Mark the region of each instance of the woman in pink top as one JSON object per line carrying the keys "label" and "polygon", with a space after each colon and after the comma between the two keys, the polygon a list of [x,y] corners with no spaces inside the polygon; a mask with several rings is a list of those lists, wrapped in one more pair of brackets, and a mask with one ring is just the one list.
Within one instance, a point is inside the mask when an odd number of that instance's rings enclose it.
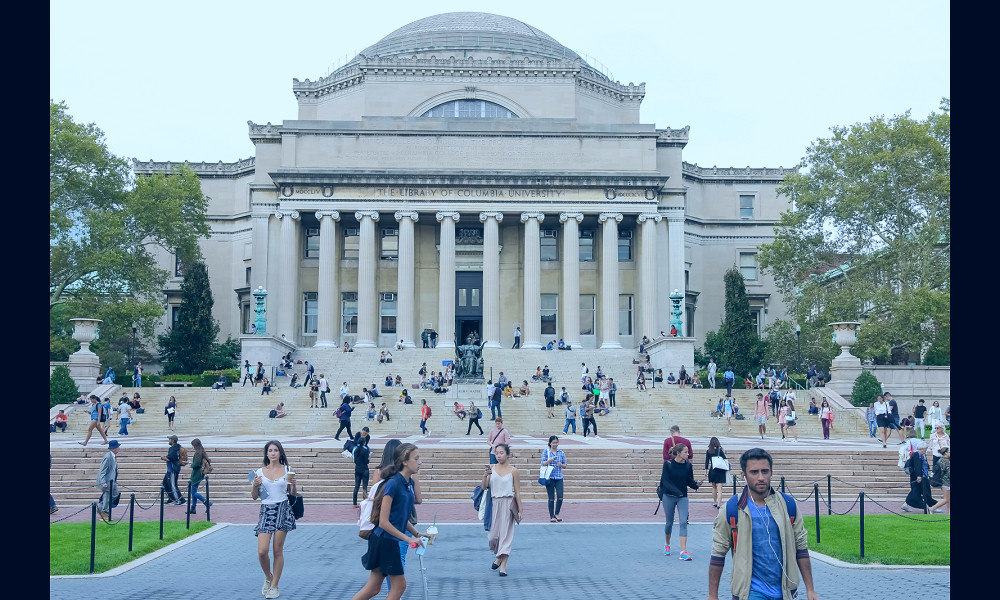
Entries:
{"label": "woman in pink top", "polygon": [[780,402],[777,418],[781,431],[782,440],[786,438],[786,419],[788,411],[787,401],[783,399]]}
{"label": "woman in pink top", "polygon": [[490,464],[499,464],[495,455],[496,447],[501,444],[508,444],[510,440],[510,434],[503,426],[503,420],[499,417],[495,419],[495,429],[491,431],[488,437],[488,443],[490,447]]}
{"label": "woman in pink top", "polygon": [[833,411],[828,402],[825,398],[822,402],[819,413],[819,417],[821,421],[823,429],[823,435],[824,439],[829,439],[830,435],[830,425],[833,419]]}

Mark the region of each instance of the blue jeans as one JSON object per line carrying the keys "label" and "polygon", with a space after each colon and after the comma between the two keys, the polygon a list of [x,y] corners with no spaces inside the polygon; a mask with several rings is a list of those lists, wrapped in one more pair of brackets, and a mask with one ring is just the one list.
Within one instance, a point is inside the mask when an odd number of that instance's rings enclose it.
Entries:
{"label": "blue jeans", "polygon": [[137,373],[136,376],[136,387],[141,387],[141,383],[142,377],[141,373]]}
{"label": "blue jeans", "polygon": [[118,433],[120,435],[129,435],[128,433],[127,426],[130,422],[130,418],[120,418],[120,429]]}
{"label": "blue jeans", "polygon": [[490,404],[491,416],[491,420],[495,420],[497,417],[502,418],[501,403],[499,402],[491,402]]}
{"label": "blue jeans", "polygon": [[871,420],[868,424],[870,433],[870,437],[875,437],[876,435],[876,422]]}
{"label": "blue jeans", "polygon": [[426,425],[426,419],[422,419],[420,423],[420,428],[421,426],[422,433],[426,435],[427,431],[428,431],[425,425]]}
{"label": "blue jeans", "polygon": [[[190,484],[190,492],[192,501],[199,500],[202,502],[207,504],[207,498],[198,493],[197,490],[201,482],[197,483]],[[191,507],[195,508],[196,504]]]}
{"label": "blue jeans", "polygon": [[563,433],[566,434],[571,426],[574,434],[576,433],[576,419],[571,419],[567,418]]}

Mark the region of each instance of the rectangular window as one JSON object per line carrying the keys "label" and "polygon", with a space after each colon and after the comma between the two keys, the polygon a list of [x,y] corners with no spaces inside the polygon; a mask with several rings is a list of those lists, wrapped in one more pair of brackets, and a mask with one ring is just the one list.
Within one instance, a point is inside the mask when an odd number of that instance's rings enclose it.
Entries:
{"label": "rectangular window", "polygon": [[740,253],[739,257],[740,263],[740,270],[744,279],[748,281],[753,281],[757,279],[757,266],[755,253]]}
{"label": "rectangular window", "polygon": [[752,219],[754,215],[753,212],[754,195],[740,195],[739,199],[740,205],[740,219]]}
{"label": "rectangular window", "polygon": [[632,236],[632,230],[619,230],[618,235],[618,261],[633,261]]}
{"label": "rectangular window", "polygon": [[319,228],[305,228],[305,247],[304,258],[319,258],[320,240],[320,232]]}
{"label": "rectangular window", "polygon": [[633,295],[619,295],[619,335],[632,335],[633,331]]}
{"label": "rectangular window", "polygon": [[341,332],[347,334],[357,334],[357,328],[358,302],[356,292],[344,292],[342,295],[342,327]]}
{"label": "rectangular window", "polygon": [[398,260],[399,256],[398,251],[398,229],[383,228],[381,231],[381,243],[380,256],[381,260]]}
{"label": "rectangular window", "polygon": [[384,334],[395,334],[396,330],[397,304],[397,298],[395,293],[382,293],[380,296],[380,303],[379,307],[380,315],[380,332]]}
{"label": "rectangular window", "polygon": [[590,294],[581,294],[579,299],[580,327],[580,335],[594,335],[596,328],[596,295]]}
{"label": "rectangular window", "polygon": [[458,307],[464,307],[468,306],[468,299],[467,288],[459,288],[458,291]]}
{"label": "rectangular window", "polygon": [[541,230],[540,249],[540,261],[556,261],[560,258],[558,257],[557,234],[557,230],[547,229]]}
{"label": "rectangular window", "polygon": [[179,320],[180,310],[180,306],[174,306],[171,310],[171,326],[172,328],[177,326]]}
{"label": "rectangular window", "polygon": [[251,277],[251,267],[246,267],[245,271],[246,275],[246,285],[248,286],[250,285]]}
{"label": "rectangular window", "polygon": [[480,288],[470,288],[470,305],[474,307],[480,306]]}
{"label": "rectangular window", "polygon": [[318,296],[317,292],[305,292],[303,295],[303,334],[316,334],[318,330],[317,328],[318,322]]}
{"label": "rectangular window", "polygon": [[761,332],[760,327],[760,323],[761,309],[757,308],[751,308],[750,312],[753,329],[760,335]]}
{"label": "rectangular window", "polygon": [[343,254],[343,259],[359,259],[359,243],[360,245],[359,229],[355,228],[344,228],[343,231],[344,235]]}
{"label": "rectangular window", "polygon": [[540,300],[541,314],[541,335],[557,336],[558,308],[558,294],[541,294]]}
{"label": "rectangular window", "polygon": [[595,233],[593,230],[583,230],[579,232],[579,260],[582,262],[590,262],[594,261],[595,251],[594,245]]}

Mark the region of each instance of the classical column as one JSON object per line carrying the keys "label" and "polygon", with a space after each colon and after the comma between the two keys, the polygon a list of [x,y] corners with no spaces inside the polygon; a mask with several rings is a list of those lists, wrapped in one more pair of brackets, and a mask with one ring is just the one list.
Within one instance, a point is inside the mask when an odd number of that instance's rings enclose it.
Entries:
{"label": "classical column", "polygon": [[280,222],[280,234],[281,240],[280,257],[278,264],[280,285],[277,296],[279,300],[277,308],[277,330],[272,333],[277,337],[284,335],[290,340],[294,340],[299,337],[294,329],[295,319],[299,306],[296,300],[298,291],[298,265],[297,222],[301,215],[296,211],[278,211],[274,214]]}
{"label": "classical column", "polygon": [[[669,248],[668,259],[669,287],[670,291],[677,290],[685,297],[685,285],[684,230],[684,216],[683,209],[672,211],[666,215],[668,223],[668,242]],[[681,322],[684,327],[679,328],[679,336],[687,336],[689,332],[683,331],[687,322],[685,317],[682,313]],[[685,302],[681,301],[681,311],[685,311]]]}
{"label": "classical column", "polygon": [[525,223],[524,238],[525,242],[524,251],[524,282],[523,286],[524,298],[524,317],[522,325],[522,341],[521,348],[530,349],[537,349],[541,347],[540,330],[540,225],[544,220],[544,213],[522,213],[520,217],[522,223]]}
{"label": "classical column", "polygon": [[581,213],[562,213],[559,217],[560,221],[564,223],[562,264],[563,276],[563,291],[560,311],[563,315],[562,332],[562,338],[567,345],[580,348],[580,336],[579,299],[580,295],[579,276],[579,225],[585,216]]}
{"label": "classical column", "polygon": [[436,212],[436,218],[441,224],[440,232],[439,291],[439,314],[437,331],[439,348],[455,348],[455,267],[456,263],[455,252],[455,226],[459,219],[459,212]]}
{"label": "classical column", "polygon": [[355,348],[373,348],[377,346],[378,307],[375,288],[376,276],[376,239],[375,224],[379,219],[379,213],[375,211],[358,211],[354,214],[360,225],[358,280],[358,319],[357,338],[355,344]]}
{"label": "classical column", "polygon": [[480,221],[484,223],[483,278],[483,338],[486,348],[500,348],[499,294],[500,290],[499,279],[499,239],[498,226],[504,217],[502,212],[482,212],[479,216]]}
{"label": "classical column", "polygon": [[[251,289],[256,289],[258,286],[268,288],[267,276],[268,268],[268,243],[270,212],[262,214],[253,214],[252,219],[251,277],[248,283]],[[266,318],[268,331],[274,331],[277,327],[276,318],[276,314]]]}
{"label": "classical column", "polygon": [[415,281],[414,230],[415,224],[418,220],[418,213],[413,211],[396,211],[393,216],[399,223],[399,240],[397,272],[398,276],[397,291],[397,322],[396,337],[403,340],[404,347],[414,347],[415,299],[414,287]]}
{"label": "classical column", "polygon": [[602,335],[601,349],[610,348],[622,348],[619,339],[619,294],[618,231],[617,224],[622,221],[623,217],[622,213],[600,213],[598,221],[603,224],[601,249],[602,261],[602,271],[601,275],[602,287],[601,301]]}
{"label": "classical column", "polygon": [[656,250],[656,223],[662,220],[662,216],[657,213],[638,214],[637,220],[641,225],[640,270],[639,274],[640,294],[638,311],[640,316],[637,336],[648,335],[652,340],[658,334],[657,321],[656,291],[657,287]]}
{"label": "classical column", "polygon": [[315,216],[320,223],[320,237],[317,298],[317,336],[316,347],[332,347],[337,345],[335,340],[337,315],[336,286],[337,247],[336,240],[336,222],[341,218],[338,211],[316,211]]}

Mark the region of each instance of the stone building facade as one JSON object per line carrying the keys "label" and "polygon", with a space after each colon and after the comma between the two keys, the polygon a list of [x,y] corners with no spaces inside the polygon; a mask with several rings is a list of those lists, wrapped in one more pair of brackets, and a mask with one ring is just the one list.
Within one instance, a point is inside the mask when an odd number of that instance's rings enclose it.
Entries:
{"label": "stone building facade", "polygon": [[[300,346],[388,347],[397,342],[420,345],[420,332],[434,328],[446,348],[475,330],[489,347],[511,347],[515,326],[522,329],[522,347],[532,348],[560,338],[573,345],[596,348],[630,347],[669,328],[670,293],[676,290],[685,298],[681,334],[702,344],[706,331],[717,328],[724,310],[722,273],[735,263],[742,268],[759,328],[785,313],[772,281],[758,273],[755,257],[757,245],[772,239],[772,226],[789,203],[774,192],[788,170],[777,168],[703,168],[682,160],[690,128],[670,129],[639,121],[645,85],[620,84],[541,31],[515,19],[484,13],[449,13],[418,20],[389,34],[325,78],[292,82],[299,107],[297,118],[278,125],[247,123],[255,156],[230,163],[190,163],[210,200],[211,238],[202,243],[223,336],[247,333],[254,318],[252,289],[267,288],[267,334],[286,337]],[[179,310],[181,269],[172,256],[160,258],[175,274],[165,290],[166,328]],[[168,171],[175,162],[134,162],[138,175]]]}

